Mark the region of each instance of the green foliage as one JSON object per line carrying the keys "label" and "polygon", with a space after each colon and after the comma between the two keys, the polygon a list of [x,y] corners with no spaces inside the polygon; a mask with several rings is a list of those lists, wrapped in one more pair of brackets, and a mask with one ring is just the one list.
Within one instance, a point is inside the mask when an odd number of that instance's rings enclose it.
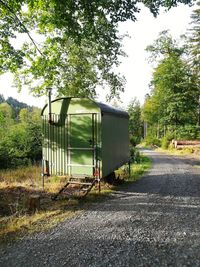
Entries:
{"label": "green foliage", "polygon": [[197,7],[193,12],[191,16],[191,29],[189,30],[188,37],[188,43],[191,56],[190,61],[191,67],[192,65],[193,70],[197,76],[198,82],[200,82],[200,34],[199,36],[200,30],[200,18],[199,20],[200,14],[200,1],[197,1],[196,6],[197,4]]}
{"label": "green foliage", "polygon": [[137,180],[142,177],[142,174],[143,176],[145,172],[149,170],[152,164],[151,159],[141,154],[138,161],[131,165],[131,177],[127,180],[130,182],[136,181]]}
{"label": "green foliage", "polygon": [[151,86],[151,93],[145,100],[142,112],[143,119],[148,124],[148,133],[150,133],[150,137],[146,137],[149,144],[148,138],[152,143],[155,137],[160,137],[165,136],[162,140],[162,147],[167,148],[169,144],[170,138],[183,139],[193,139],[198,138],[196,127],[196,125],[200,123],[200,110],[199,106],[200,104],[199,100],[200,98],[199,83],[197,78],[196,69],[191,66],[188,56],[188,54],[190,59],[190,49],[188,49],[188,43],[181,46],[174,40],[172,38],[167,31],[163,31],[153,45],[149,46],[147,49],[151,54],[151,59],[157,59],[157,66],[154,71]]}
{"label": "green foliage", "polygon": [[158,146],[158,148],[161,144],[160,140],[153,135],[152,134],[148,134],[144,140],[145,145],[150,146]]}
{"label": "green foliage", "polygon": [[31,107],[28,107],[28,105],[24,103],[20,102],[17,100],[11,97],[8,97],[6,101],[3,101],[9,104],[12,108],[15,118],[16,117],[18,116],[21,109],[25,108],[31,110]]}
{"label": "green foliage", "polygon": [[140,158],[141,156],[139,150],[135,147],[131,147],[130,150],[130,154],[131,162],[138,162],[136,163],[140,162]]}
{"label": "green foliage", "polygon": [[[41,159],[41,146],[42,134],[40,118],[40,110],[37,108],[32,108],[32,110],[23,108],[18,110],[20,119],[16,118],[12,108],[8,103],[1,103],[0,106],[0,162],[1,162],[0,167],[2,169],[11,168],[15,168],[19,166],[29,165],[32,163]],[[20,102],[12,101],[16,103],[18,108]]]}
{"label": "green foliage", "polygon": [[172,140],[173,138],[174,140],[174,133],[169,131],[170,132],[167,132],[166,136],[164,136],[161,140],[161,146],[163,149],[167,149],[169,146]]}
{"label": "green foliage", "polygon": [[[188,4],[192,2],[188,0],[166,1],[132,1],[127,0],[117,1],[113,0],[109,1],[101,0],[97,1],[85,0],[76,1],[44,0],[26,0],[22,1],[14,0],[0,0],[0,22],[1,26],[0,37],[0,45],[1,49],[0,58],[0,73],[4,73],[8,70],[15,74],[17,84],[20,89],[23,84],[28,84],[35,94],[45,94],[48,87],[56,88],[58,95],[90,96],[94,97],[96,93],[95,89],[97,85],[107,86],[110,88],[111,96],[116,95],[124,88],[124,79],[117,73],[112,70],[119,64],[118,57],[124,54],[121,49],[121,37],[118,32],[118,23],[128,20],[136,21],[135,14],[140,11],[137,4],[143,2],[155,16],[159,13],[159,8],[164,7],[167,9],[180,3]],[[12,44],[18,33],[24,34],[28,35],[32,42],[26,43],[20,48],[16,48]],[[38,47],[30,35],[31,29],[41,36],[40,46]]]}
{"label": "green foliage", "polygon": [[1,121],[0,128],[0,137],[5,135],[5,131],[7,131],[8,127],[10,127],[14,122],[14,113],[12,108],[8,103],[4,102],[0,104],[0,123]]}
{"label": "green foliage", "polygon": [[13,115],[13,110],[11,106],[6,102],[2,103],[0,105],[0,110],[4,117],[8,119],[12,119],[14,114]]}
{"label": "green foliage", "polygon": [[164,58],[160,60],[153,74],[152,87],[153,85],[151,96],[146,102],[144,108],[144,116],[146,121],[150,119],[152,123],[158,122],[162,125],[168,124],[169,125],[183,125],[189,121],[195,123],[196,121],[196,115],[198,104],[199,106],[198,99],[199,93],[197,84],[195,83],[195,79],[189,66],[182,56],[183,55],[184,47],[179,47],[173,39],[169,36],[167,32],[163,32],[157,40],[154,45],[148,48],[148,51],[152,52],[153,56],[155,52],[164,56]]}
{"label": "green foliage", "polygon": [[131,135],[129,137],[130,143],[134,148],[138,143],[139,145],[140,139],[138,137]]}
{"label": "green foliage", "polygon": [[167,137],[163,137],[161,141],[161,145],[162,149],[167,149],[169,145],[169,141],[168,141]]}
{"label": "green foliage", "polygon": [[[188,42],[187,42],[189,49],[190,56],[189,59],[189,64],[192,70],[193,74],[196,79],[196,82],[198,86],[198,91],[200,96],[200,33],[199,35],[200,31],[200,1],[197,1],[197,7],[193,12],[191,16],[191,29],[189,29],[189,31],[187,35]],[[199,126],[200,124],[200,97],[197,99],[199,100],[199,104],[197,114],[197,121]]]}
{"label": "green foliage", "polygon": [[130,102],[128,106],[129,120],[129,127],[130,141],[133,146],[135,146],[140,143],[142,136],[142,131],[143,125],[141,117],[141,109],[139,101],[135,98]]}
{"label": "green foliage", "polygon": [[186,126],[179,127],[177,131],[176,138],[180,140],[193,140],[200,139],[200,128],[199,126],[191,125],[184,125]]}

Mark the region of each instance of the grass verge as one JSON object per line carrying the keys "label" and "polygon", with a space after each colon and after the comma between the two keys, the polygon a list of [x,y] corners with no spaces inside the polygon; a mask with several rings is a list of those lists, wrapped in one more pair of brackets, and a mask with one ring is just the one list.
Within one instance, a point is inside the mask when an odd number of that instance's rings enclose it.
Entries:
{"label": "grass verge", "polygon": [[[35,232],[47,230],[68,218],[78,214],[85,210],[93,203],[103,201],[107,198],[109,198],[109,194],[123,187],[119,186],[114,186],[102,183],[101,195],[97,190],[93,189],[85,199],[72,199],[68,200],[63,198],[57,201],[52,201],[51,197],[63,184],[65,182],[55,178],[48,182],[44,192],[41,187],[40,168],[34,166],[32,170],[30,167],[19,170],[0,172],[0,243],[4,244],[15,239],[18,239],[28,234]],[[131,164],[131,176],[130,178],[127,172],[127,167],[123,168],[118,171],[121,177],[126,182],[121,184],[127,186],[128,184],[138,180],[151,166],[151,160],[145,156],[141,155],[140,162]],[[39,194],[41,197],[40,210],[33,214],[28,212],[26,208],[26,201],[31,194]]]}
{"label": "grass verge", "polygon": [[157,152],[161,152],[176,156],[193,156],[199,158],[200,156],[200,149],[198,148],[188,148],[178,149],[180,150],[173,148],[165,149],[161,148],[157,148],[156,150]]}
{"label": "grass verge", "polygon": [[140,162],[132,164],[131,167],[131,175],[130,179],[127,180],[130,182],[135,181],[140,179],[144,174],[145,173],[151,168],[152,164],[152,163],[151,159],[146,156],[142,155],[140,157]]}
{"label": "grass verge", "polygon": [[135,181],[139,180],[151,167],[152,166],[152,162],[151,159],[144,155],[140,155],[139,160],[138,162],[131,163],[131,172],[129,177],[129,175],[128,168],[125,172],[125,176],[124,174],[122,174],[122,178],[125,182],[124,185],[127,185],[134,182]]}

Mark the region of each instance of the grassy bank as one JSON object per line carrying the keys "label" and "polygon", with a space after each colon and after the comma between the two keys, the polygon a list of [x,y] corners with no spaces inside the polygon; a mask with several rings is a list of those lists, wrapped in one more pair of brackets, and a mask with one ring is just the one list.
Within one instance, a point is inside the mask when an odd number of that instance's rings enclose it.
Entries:
{"label": "grassy bank", "polygon": [[[40,174],[41,170],[39,167],[28,167],[19,170],[7,171],[0,171],[0,242],[3,243],[37,231],[43,231],[52,227],[66,219],[71,217],[87,209],[91,203],[98,202],[106,199],[113,191],[117,190],[122,186],[110,185],[103,183],[101,184],[102,190],[99,195],[98,190],[93,189],[85,199],[70,199],[62,198],[56,201],[52,201],[51,198],[63,185],[65,181],[57,178],[49,179],[46,183],[43,191]],[[125,183],[120,183],[124,186],[137,180],[151,167],[151,161],[145,156],[140,156],[140,162],[131,164],[131,176],[129,178],[127,166],[118,171],[121,175],[120,179],[125,181]],[[40,196],[40,210],[34,213],[30,213],[27,209],[27,202],[31,194],[36,194]]]}

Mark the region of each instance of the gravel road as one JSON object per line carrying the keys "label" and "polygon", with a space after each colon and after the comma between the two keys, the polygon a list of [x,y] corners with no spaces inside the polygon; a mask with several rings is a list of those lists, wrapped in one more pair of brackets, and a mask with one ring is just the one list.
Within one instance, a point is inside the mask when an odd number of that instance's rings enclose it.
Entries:
{"label": "gravel road", "polygon": [[131,185],[128,189],[114,193],[110,200],[99,204],[93,204],[87,211],[76,217],[67,220],[48,232],[34,235],[7,247],[0,251],[0,266],[26,266],[30,267],[43,266],[82,266],[86,267],[93,266],[170,266],[200,266],[200,169],[194,167],[192,161],[183,160],[179,158],[157,153],[152,151],[145,151],[153,161],[153,168],[139,181]]}

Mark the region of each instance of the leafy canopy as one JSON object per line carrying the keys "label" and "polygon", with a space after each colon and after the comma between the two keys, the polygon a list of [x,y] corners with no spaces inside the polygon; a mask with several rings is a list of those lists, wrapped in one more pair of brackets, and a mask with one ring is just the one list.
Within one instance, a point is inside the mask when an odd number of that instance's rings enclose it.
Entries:
{"label": "leafy canopy", "polygon": [[[135,14],[139,11],[138,3],[142,3],[148,7],[155,17],[158,13],[160,7],[164,7],[168,9],[180,3],[189,4],[193,2],[188,0],[143,1],[121,0],[94,0],[5,0],[0,0],[0,47],[1,51],[0,56],[0,74],[9,70],[15,74],[17,84],[19,88],[24,84],[29,85],[30,89],[36,94],[45,94],[48,87],[56,88],[58,95],[95,96],[95,90],[97,85],[106,86],[110,87],[111,95],[116,95],[123,89],[125,81],[115,70],[119,63],[118,59],[120,55],[124,55],[121,48],[121,37],[118,32],[118,23],[128,20],[136,20]],[[14,45],[13,41],[19,33],[28,35],[32,42],[26,42],[20,49]],[[31,37],[30,32],[42,36],[38,45]]]}
{"label": "leafy canopy", "polygon": [[191,16],[191,27],[188,34],[188,42],[190,53],[190,63],[191,67],[196,75],[196,76],[198,80],[199,88],[200,86],[200,1],[197,2],[197,7],[193,12]]}
{"label": "leafy canopy", "polygon": [[142,134],[142,126],[141,111],[140,102],[135,98],[131,100],[128,106],[129,122],[129,129],[130,139],[132,142],[132,144],[134,140],[135,144],[135,145],[139,143],[140,143]]}
{"label": "leafy canopy", "polygon": [[41,114],[41,110],[37,108],[28,106],[26,104],[19,102],[15,99],[10,97],[5,101],[0,104],[0,163],[0,169],[11,168],[20,167],[18,166],[30,164],[36,161],[41,160],[42,138],[42,128],[40,114]]}
{"label": "leafy canopy", "polygon": [[198,86],[196,80],[196,78],[187,61],[183,55],[187,52],[186,47],[180,47],[170,36],[167,32],[162,32],[153,45],[148,47],[147,50],[155,56],[163,55],[153,73],[151,96],[145,101],[143,113],[145,120],[153,124],[158,123],[162,125],[183,125],[187,123],[195,123],[197,120],[197,113],[199,94]]}

